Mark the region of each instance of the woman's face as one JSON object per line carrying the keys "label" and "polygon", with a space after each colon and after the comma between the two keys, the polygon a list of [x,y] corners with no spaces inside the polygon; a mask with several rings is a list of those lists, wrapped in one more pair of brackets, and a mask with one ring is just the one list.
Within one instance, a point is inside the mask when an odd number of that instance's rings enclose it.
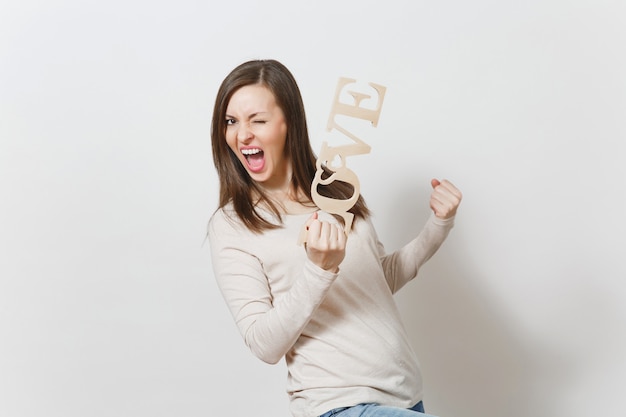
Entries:
{"label": "woman's face", "polygon": [[273,93],[265,86],[258,84],[241,87],[232,95],[226,110],[226,142],[238,158],[252,179],[262,184],[265,189],[279,189],[284,190],[289,182],[291,171],[290,162],[284,152],[286,140],[287,126],[283,112],[276,103]]}

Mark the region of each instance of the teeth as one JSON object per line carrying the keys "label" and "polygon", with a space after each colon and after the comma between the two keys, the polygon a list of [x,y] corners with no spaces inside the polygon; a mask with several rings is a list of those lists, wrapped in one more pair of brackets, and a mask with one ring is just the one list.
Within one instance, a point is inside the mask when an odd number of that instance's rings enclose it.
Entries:
{"label": "teeth", "polygon": [[247,155],[253,155],[258,153],[262,151],[261,150],[257,148],[253,148],[255,149],[243,149],[241,150],[242,154]]}

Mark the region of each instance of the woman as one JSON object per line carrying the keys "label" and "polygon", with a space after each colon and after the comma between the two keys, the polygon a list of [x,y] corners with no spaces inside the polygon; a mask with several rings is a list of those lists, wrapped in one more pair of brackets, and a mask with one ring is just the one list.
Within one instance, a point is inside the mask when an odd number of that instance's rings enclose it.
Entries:
{"label": "woman", "polygon": [[[343,230],[341,220],[319,210],[313,203],[310,188],[316,172],[316,159],[309,141],[304,108],[296,81],[286,67],[274,60],[258,60],[241,64],[226,77],[217,93],[212,122],[212,151],[220,182],[219,208],[211,218],[208,231],[215,277],[247,346],[263,361],[274,364],[285,357],[289,373],[287,389],[294,417],[339,416],[411,416],[423,411],[420,371],[392,295],[416,275],[420,266],[436,252],[452,227],[461,194],[449,181],[432,180],[433,191],[430,202],[433,214],[418,237],[398,251],[387,255],[377,238],[366,203],[361,197],[351,210],[355,217],[349,237]],[[336,181],[325,187],[324,194],[333,198],[345,199],[353,194],[350,185]],[[303,226],[308,229],[304,246],[298,245],[297,240]]]}

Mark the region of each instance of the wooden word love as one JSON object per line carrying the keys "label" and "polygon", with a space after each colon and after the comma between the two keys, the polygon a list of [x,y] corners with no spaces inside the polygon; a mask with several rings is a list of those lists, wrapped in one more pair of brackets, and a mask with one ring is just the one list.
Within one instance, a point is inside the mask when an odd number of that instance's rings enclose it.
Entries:
{"label": "wooden word love", "polygon": [[[354,206],[360,194],[360,183],[355,173],[346,166],[346,158],[350,156],[370,153],[371,147],[357,136],[340,125],[335,118],[339,115],[369,121],[373,127],[377,126],[386,90],[383,86],[372,83],[367,83],[379,94],[375,110],[362,106],[363,101],[372,98],[368,94],[347,90],[346,92],[352,97],[354,102],[350,104],[340,101],[342,90],[348,85],[357,82],[353,79],[341,77],[338,82],[332,107],[326,129],[329,133],[336,130],[354,142],[350,144],[332,147],[325,140],[322,144],[321,151],[316,162],[317,171],[311,188],[312,198],[314,202],[320,209],[332,214],[340,215],[344,220],[346,233],[350,232],[354,215],[348,211]],[[352,196],[346,199],[336,199],[321,195],[318,190],[318,186],[327,186],[335,181],[340,181],[350,184],[353,188]],[[329,173],[325,174],[324,167],[333,172],[324,178]],[[337,167],[334,162],[340,162]]]}

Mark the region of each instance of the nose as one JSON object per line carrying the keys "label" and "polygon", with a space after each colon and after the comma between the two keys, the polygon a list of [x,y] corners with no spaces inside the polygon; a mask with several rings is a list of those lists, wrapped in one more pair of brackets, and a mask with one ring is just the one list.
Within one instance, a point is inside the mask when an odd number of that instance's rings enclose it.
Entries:
{"label": "nose", "polygon": [[237,139],[240,141],[244,142],[249,140],[253,137],[252,132],[248,123],[240,123],[237,132]]}

